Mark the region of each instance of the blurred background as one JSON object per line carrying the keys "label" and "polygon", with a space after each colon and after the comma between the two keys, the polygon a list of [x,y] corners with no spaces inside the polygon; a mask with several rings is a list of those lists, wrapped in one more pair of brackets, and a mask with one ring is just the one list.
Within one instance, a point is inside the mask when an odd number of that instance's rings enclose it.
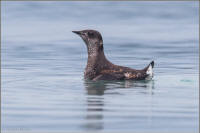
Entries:
{"label": "blurred background", "polygon": [[[198,119],[199,81],[198,77],[199,71],[199,11],[198,2],[193,1],[183,2],[184,1],[170,2],[159,1],[149,2],[145,1],[92,2],[87,1],[77,2],[46,2],[42,1],[36,2],[18,2],[9,1],[2,2],[1,13],[2,17],[1,24],[2,41],[1,45],[2,67],[2,131],[91,131],[114,132],[118,131],[157,132],[198,132]],[[144,68],[151,60],[155,61],[154,77],[152,81],[148,82],[143,81],[139,82],[127,81],[105,82],[100,82],[94,83],[83,80],[83,74],[87,59],[87,52],[86,47],[81,38],[71,32],[73,30],[83,30],[85,29],[93,29],[97,30],[102,34],[104,43],[104,50],[107,57],[113,63],[138,69]]]}

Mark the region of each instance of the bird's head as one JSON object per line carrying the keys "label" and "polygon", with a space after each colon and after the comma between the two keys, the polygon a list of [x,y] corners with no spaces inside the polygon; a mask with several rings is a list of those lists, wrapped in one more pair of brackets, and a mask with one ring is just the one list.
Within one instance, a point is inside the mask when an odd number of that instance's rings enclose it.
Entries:
{"label": "bird's head", "polygon": [[81,37],[85,43],[88,49],[88,53],[91,54],[98,53],[103,51],[103,40],[101,35],[98,31],[92,30],[83,30],[81,31],[73,31],[71,32],[75,33]]}

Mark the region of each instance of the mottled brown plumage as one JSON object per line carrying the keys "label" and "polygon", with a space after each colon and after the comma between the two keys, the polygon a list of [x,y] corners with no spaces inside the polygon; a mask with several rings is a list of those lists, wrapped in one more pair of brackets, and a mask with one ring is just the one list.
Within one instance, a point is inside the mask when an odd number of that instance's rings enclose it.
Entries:
{"label": "mottled brown plumage", "polygon": [[88,56],[87,67],[86,65],[84,76],[86,79],[95,80],[143,80],[153,76],[152,69],[154,65],[154,61],[151,62],[148,66],[141,70],[138,70],[126,67],[115,65],[111,63],[111,62],[107,60],[104,54],[103,44],[103,40],[101,35],[98,31],[92,30],[85,30],[81,31],[72,31],[77,34],[82,38],[86,45],[87,46]]}

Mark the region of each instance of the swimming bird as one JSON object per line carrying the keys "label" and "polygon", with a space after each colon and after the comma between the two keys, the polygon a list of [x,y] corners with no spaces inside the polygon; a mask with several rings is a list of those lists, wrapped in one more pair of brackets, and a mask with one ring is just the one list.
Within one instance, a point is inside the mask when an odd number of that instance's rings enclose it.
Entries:
{"label": "swimming bird", "polygon": [[85,69],[84,76],[85,79],[94,80],[94,81],[99,80],[147,80],[152,79],[153,75],[153,73],[154,61],[150,61],[152,62],[146,67],[144,69],[138,70],[127,67],[115,65],[109,61],[106,57],[104,53],[103,40],[101,35],[98,31],[94,30],[84,30],[80,31],[73,31],[71,32],[75,33],[81,37],[85,43],[87,47],[88,56],[87,65]]}

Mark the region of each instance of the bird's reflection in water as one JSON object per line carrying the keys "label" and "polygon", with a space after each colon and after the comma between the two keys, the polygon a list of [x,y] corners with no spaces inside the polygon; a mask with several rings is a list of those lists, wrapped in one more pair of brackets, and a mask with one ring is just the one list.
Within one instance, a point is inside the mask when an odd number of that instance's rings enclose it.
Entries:
{"label": "bird's reflection in water", "polygon": [[[86,122],[84,125],[84,129],[91,131],[98,131],[103,129],[104,127],[104,119],[103,121],[104,116],[103,113],[109,110],[105,110],[104,107],[105,105],[104,101],[105,99],[104,98],[106,94],[112,95],[112,93],[106,93],[106,90],[119,89],[125,88],[138,89],[149,89],[148,94],[153,94],[152,90],[154,87],[154,82],[152,81],[128,81],[130,80],[124,81],[90,81],[86,80],[85,79],[84,84],[87,94],[87,107]],[[144,93],[146,91],[144,91],[140,93]],[[113,95],[115,94],[117,93],[113,93]]]}
{"label": "bird's reflection in water", "polygon": [[104,104],[104,99],[103,94],[104,96],[104,92],[106,89],[105,84],[103,82],[99,82],[85,81],[84,83],[87,93],[87,107],[86,122],[84,126],[85,129],[88,130],[93,130],[95,131],[103,129],[103,124],[104,126],[103,119],[103,114],[104,108],[103,110]]}

